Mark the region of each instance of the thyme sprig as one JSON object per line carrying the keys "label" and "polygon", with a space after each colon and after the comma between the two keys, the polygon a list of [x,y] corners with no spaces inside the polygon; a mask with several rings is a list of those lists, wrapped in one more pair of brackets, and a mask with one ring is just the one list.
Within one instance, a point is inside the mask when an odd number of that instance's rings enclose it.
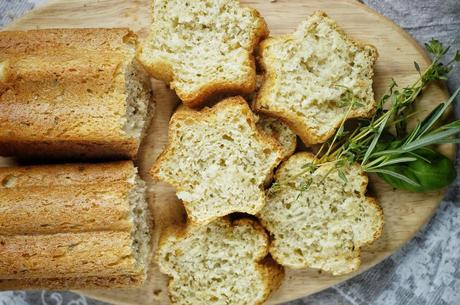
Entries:
{"label": "thyme sprig", "polygon": [[[435,162],[418,151],[422,149],[427,149],[433,145],[445,143],[460,143],[454,136],[460,132],[460,120],[435,128],[443,116],[460,92],[460,88],[453,94],[449,100],[439,105],[421,122],[410,132],[406,131],[408,119],[416,114],[413,106],[420,95],[430,83],[446,79],[455,62],[460,62],[460,52],[457,51],[452,59],[443,65],[442,60],[450,48],[446,48],[438,41],[433,39],[425,44],[426,48],[433,56],[433,62],[422,72],[418,63],[414,62],[414,66],[419,74],[418,79],[411,85],[401,89],[393,79],[387,93],[378,101],[376,111],[370,119],[360,121],[358,127],[351,131],[345,131],[345,122],[349,112],[356,106],[353,94],[344,94],[345,101],[341,104],[348,105],[348,109],[335,134],[330,140],[321,146],[313,162],[306,165],[294,179],[300,175],[305,176],[306,182],[300,184],[298,199],[312,184],[311,174],[321,165],[332,164],[331,171],[336,170],[340,178],[346,182],[345,170],[347,166],[356,162],[360,164],[364,171],[389,176],[409,185],[420,187],[419,183],[412,177],[401,171],[395,170],[395,166],[405,166],[409,164],[415,164],[418,159],[428,163]],[[274,191],[280,188],[280,185],[275,185]],[[393,128],[395,135],[390,132]]]}

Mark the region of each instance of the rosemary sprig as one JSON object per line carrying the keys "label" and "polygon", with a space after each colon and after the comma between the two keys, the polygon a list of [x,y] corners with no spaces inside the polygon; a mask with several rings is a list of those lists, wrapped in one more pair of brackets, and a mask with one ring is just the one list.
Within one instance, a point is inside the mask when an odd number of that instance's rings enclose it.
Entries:
{"label": "rosemary sprig", "polygon": [[[446,64],[442,64],[441,60],[450,48],[444,48],[440,42],[436,40],[431,40],[426,46],[428,51],[434,55],[433,63],[421,74],[419,64],[415,64],[416,68],[420,72],[420,77],[411,85],[400,90],[393,79],[388,93],[382,97],[378,103],[376,112],[370,120],[362,122],[361,125],[353,135],[347,138],[345,142],[335,149],[329,151],[320,158],[318,163],[329,162],[336,160],[348,159],[349,163],[360,162],[365,169],[367,163],[371,161],[376,161],[372,158],[375,149],[381,138],[383,132],[392,126],[396,125],[400,126],[399,137],[403,136],[402,135],[401,125],[405,125],[405,120],[414,113],[405,113],[408,107],[412,106],[422,91],[426,88],[428,84],[434,81],[443,80],[447,79],[447,74],[450,72],[455,61],[460,61],[460,54],[458,51],[454,58]],[[458,93],[458,90],[449,101],[444,106],[440,105],[437,109],[437,116],[433,118],[430,124],[425,124],[424,133],[433,126],[433,125],[447,109],[450,104]],[[439,143],[442,137],[454,134],[459,131],[454,128],[449,128],[449,132],[437,134],[435,143]],[[385,107],[388,103],[390,104],[386,110]],[[415,138],[408,138],[409,142]],[[330,145],[329,142],[324,145]]]}
{"label": "rosemary sprig", "polygon": [[[443,58],[449,49],[444,47],[439,41],[433,39],[425,45],[427,49],[433,56],[433,61],[423,73],[416,61],[414,65],[419,74],[419,78],[411,85],[400,89],[393,79],[390,85],[389,90],[378,102],[375,114],[369,120],[361,120],[357,128],[351,132],[344,131],[344,124],[349,112],[356,106],[352,95],[343,95],[346,100],[343,104],[350,105],[338,129],[332,139],[321,146],[313,163],[306,165],[299,175],[305,175],[307,180],[299,186],[299,197],[312,184],[310,176],[320,165],[333,164],[330,172],[336,170],[340,178],[346,182],[345,167],[356,162],[360,163],[364,171],[377,173],[388,178],[387,182],[393,178],[410,186],[400,188],[424,190],[414,178],[402,171],[395,170],[395,166],[403,167],[421,161],[428,164],[441,160],[445,166],[447,158],[435,154],[429,147],[435,144],[460,142],[454,136],[460,132],[460,120],[435,128],[435,126],[460,92],[459,88],[447,102],[441,104],[437,107],[408,134],[407,129],[407,120],[416,113],[413,106],[418,97],[429,84],[435,81],[446,80],[448,74],[452,69],[454,63],[460,61],[460,53],[457,51],[453,59],[445,64],[441,63]],[[389,132],[392,126],[396,131],[396,137]],[[446,170],[452,171],[453,165]]]}

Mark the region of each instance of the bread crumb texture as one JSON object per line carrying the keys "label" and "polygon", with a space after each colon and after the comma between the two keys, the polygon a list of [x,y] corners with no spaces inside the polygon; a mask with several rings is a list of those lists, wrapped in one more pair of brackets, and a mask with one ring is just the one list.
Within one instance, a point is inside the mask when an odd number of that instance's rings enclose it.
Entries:
{"label": "bread crumb texture", "polygon": [[352,40],[323,12],[316,12],[309,19],[302,23],[293,34],[276,37],[267,39],[261,43],[259,57],[266,74],[260,91],[254,106],[256,110],[284,119],[299,136],[306,145],[321,143],[330,138],[345,116],[349,118],[368,116],[375,109],[375,101],[372,87],[373,65],[377,57],[377,51],[373,46],[361,44]]}
{"label": "bread crumb texture", "polygon": [[[296,269],[317,268],[338,275],[349,273],[357,270],[360,264],[360,248],[364,245],[372,242],[379,237],[383,228],[383,213],[375,199],[365,196],[368,179],[359,165],[352,165],[343,169],[346,182],[331,165],[321,165],[312,174],[304,170],[314,161],[314,155],[302,152],[294,155],[282,164],[275,175],[277,185],[267,192],[267,203],[258,216],[264,226],[273,237],[270,252],[275,260],[284,266]],[[309,185],[306,190],[301,191],[305,184]]]}
{"label": "bread crumb texture", "polygon": [[285,123],[279,119],[270,117],[263,115],[258,116],[257,126],[263,133],[274,138],[282,146],[283,150],[283,154],[282,158],[286,159],[293,154],[296,148],[297,142],[297,137],[293,130]]}
{"label": "bread crumb texture", "polygon": [[248,93],[255,90],[255,65],[252,53],[258,42],[268,34],[266,23],[256,10],[240,5],[239,1],[233,0],[202,0],[198,1],[184,0],[155,0],[152,5],[153,17],[149,36],[141,44],[138,57],[152,75],[169,83],[171,87],[185,104],[191,107],[199,106],[209,97],[218,92]]}
{"label": "bread crumb texture", "polygon": [[268,237],[263,228],[255,221],[243,219],[232,222],[224,218],[219,219],[204,226],[190,225],[183,231],[167,230],[161,239],[157,255],[160,271],[170,276],[169,289],[171,304],[195,305],[222,304],[239,304],[243,305],[262,304],[268,297],[271,292],[279,286],[284,274],[283,268],[269,259],[264,259],[268,252]]}
{"label": "bread crumb texture", "polygon": [[193,222],[206,223],[218,217],[224,216],[234,212],[257,213],[265,203],[265,197],[262,184],[281,160],[282,150],[278,143],[273,139],[259,132],[255,124],[254,115],[242,97],[233,97],[222,101],[213,107],[197,111],[184,107],[176,112],[171,119],[169,127],[169,144],[152,167],[152,174],[155,178],[170,183],[176,188],[178,197],[183,200],[189,217]]}

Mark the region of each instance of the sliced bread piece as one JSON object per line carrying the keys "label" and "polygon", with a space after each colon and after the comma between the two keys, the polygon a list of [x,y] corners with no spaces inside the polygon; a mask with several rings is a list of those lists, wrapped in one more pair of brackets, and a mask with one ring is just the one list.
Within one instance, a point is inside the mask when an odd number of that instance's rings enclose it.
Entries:
{"label": "sliced bread piece", "polygon": [[349,273],[358,269],[360,262],[360,249],[363,245],[371,243],[380,236],[383,228],[383,213],[376,200],[365,196],[368,179],[359,165],[353,165],[342,168],[342,176],[332,164],[323,164],[313,171],[309,170],[314,160],[314,156],[309,153],[302,152],[294,155],[282,164],[275,175],[276,182],[267,193],[267,203],[258,216],[262,223],[274,238],[269,251],[275,260],[284,266],[296,269],[311,268],[317,268],[338,275]]}
{"label": "sliced bread piece", "polygon": [[175,90],[180,99],[189,107],[196,107],[201,105],[210,97],[217,93],[228,92],[239,94],[249,93],[255,90],[256,75],[254,59],[252,54],[255,47],[261,39],[267,36],[268,30],[265,21],[256,10],[242,5],[236,0],[155,0],[152,7],[153,13],[153,22],[150,28],[150,35],[141,44],[138,56],[140,60],[154,77],[169,83],[171,88]]}
{"label": "sliced bread piece", "polygon": [[283,149],[283,154],[282,156],[283,160],[286,159],[293,154],[296,148],[297,142],[297,137],[293,130],[285,123],[279,119],[266,116],[262,114],[258,116],[257,126],[261,131],[267,135],[272,137],[277,140]]}
{"label": "sliced bread piece", "polygon": [[157,259],[161,272],[170,276],[169,295],[172,304],[195,305],[222,304],[239,304],[243,305],[262,304],[273,290],[277,289],[280,284],[284,274],[284,269],[269,258],[264,259],[268,252],[268,237],[263,228],[257,222],[247,219],[242,219],[231,222],[224,217],[204,226],[190,225],[184,230],[169,229],[162,236],[157,254]]}
{"label": "sliced bread piece", "polygon": [[188,215],[193,222],[206,223],[218,217],[224,216],[234,212],[240,212],[256,214],[266,202],[262,184],[281,160],[282,149],[276,140],[259,132],[255,124],[255,117],[242,97],[234,97],[223,100],[213,107],[197,111],[184,107],[174,114],[169,124],[169,143],[152,168],[152,177],[170,183],[177,189],[177,196],[183,200]]}
{"label": "sliced bread piece", "polygon": [[370,115],[374,110],[376,106],[372,87],[373,65],[377,57],[377,51],[373,46],[361,44],[352,40],[323,12],[316,12],[306,21],[300,24],[296,32],[292,34],[268,39],[262,42],[260,48],[260,62],[266,74],[261,89],[258,93],[254,107],[257,111],[281,118],[290,125],[306,145],[310,145],[324,142],[331,137],[344,118],[364,117]]}

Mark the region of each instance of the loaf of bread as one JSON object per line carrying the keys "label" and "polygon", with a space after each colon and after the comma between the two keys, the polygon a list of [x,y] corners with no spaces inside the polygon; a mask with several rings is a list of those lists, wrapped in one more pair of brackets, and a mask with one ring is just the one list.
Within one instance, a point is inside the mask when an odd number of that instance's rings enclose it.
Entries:
{"label": "loaf of bread", "polygon": [[184,106],[175,113],[171,119],[169,127],[169,138],[168,145],[155,163],[151,171],[153,177],[171,184],[176,188],[178,197],[183,200],[189,217],[193,222],[207,223],[218,217],[224,216],[234,212],[240,212],[255,214],[262,208],[265,203],[263,183],[280,161],[282,154],[282,149],[276,140],[263,134],[256,128],[254,115],[242,97],[234,97],[223,100],[211,108],[205,108],[200,111],[193,110]]}
{"label": "loaf of bread", "polygon": [[263,133],[276,139],[281,146],[283,150],[282,159],[286,159],[294,153],[296,148],[297,142],[297,137],[294,131],[285,123],[279,119],[266,116],[262,114],[258,116],[257,126]]}
{"label": "loaf of bread", "polygon": [[150,224],[148,208],[145,198],[145,183],[138,177],[136,169],[131,161],[112,163],[38,166],[0,168],[0,290],[30,288],[68,289],[106,287],[128,287],[141,285],[145,279],[150,257]]}
{"label": "loaf of bread", "polygon": [[289,124],[306,145],[310,145],[324,142],[331,137],[340,124],[345,118],[364,117],[369,116],[376,108],[372,86],[373,70],[373,65],[377,57],[377,51],[373,46],[361,44],[352,40],[323,12],[316,12],[306,21],[300,24],[296,32],[291,35],[286,35],[267,39],[261,43],[259,56],[261,65],[265,72],[265,77],[260,91],[253,106],[256,110],[282,119]]}
{"label": "loaf of bread", "polygon": [[262,304],[273,290],[277,289],[284,275],[284,270],[272,260],[266,257],[268,250],[268,237],[264,229],[254,221],[246,219],[242,219],[232,222],[224,218],[216,220],[205,226],[189,225],[185,230],[169,229],[162,236],[157,254],[157,260],[161,271],[171,277],[168,288],[171,304],[196,305],[223,304],[232,304],[251,305]]}
{"label": "loaf of bread", "polygon": [[193,1],[181,0],[155,0],[152,5],[153,15],[153,22],[150,27],[150,35],[140,44],[139,58],[153,77],[166,81],[188,107],[196,107],[201,105],[209,98],[217,93],[230,92],[234,94],[250,93],[255,90],[256,75],[253,51],[258,42],[268,34],[266,23],[256,10],[240,5],[239,0],[197,0]]}
{"label": "loaf of bread", "polygon": [[127,29],[51,29],[20,32],[0,31],[0,156],[16,155],[26,157],[35,157],[63,159],[106,158],[135,158],[143,132],[147,125],[151,95],[150,79],[139,63],[135,60],[136,46],[136,36]]}
{"label": "loaf of bread", "polygon": [[273,238],[270,248],[270,253],[277,262],[284,266],[296,269],[311,268],[317,268],[338,275],[349,273],[356,270],[360,264],[360,251],[361,247],[374,241],[380,236],[383,226],[383,213],[376,200],[365,195],[368,180],[359,165],[352,165],[341,168],[343,175],[340,175],[334,164],[326,164],[319,166],[314,172],[312,167],[314,156],[309,153],[302,152],[294,155],[282,164],[275,174],[275,183],[267,193],[267,203],[258,216],[265,228],[269,231]]}

